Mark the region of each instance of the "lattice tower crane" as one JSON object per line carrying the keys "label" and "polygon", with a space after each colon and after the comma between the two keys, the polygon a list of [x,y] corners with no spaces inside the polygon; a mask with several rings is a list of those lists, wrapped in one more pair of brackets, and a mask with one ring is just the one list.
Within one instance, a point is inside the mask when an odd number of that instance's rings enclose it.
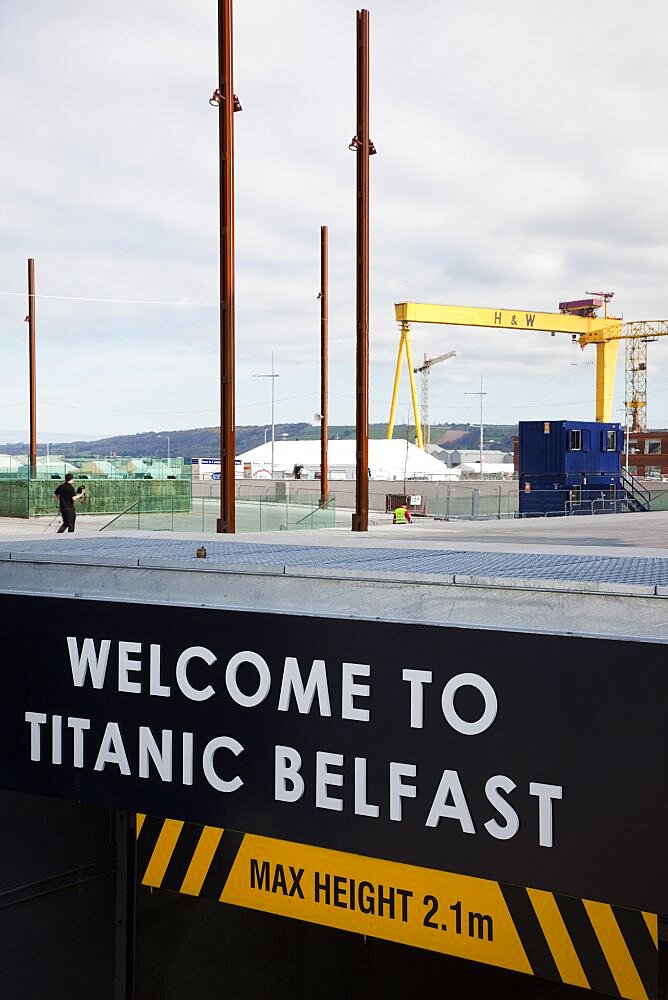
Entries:
{"label": "lattice tower crane", "polygon": [[662,336],[668,335],[668,320],[640,321],[625,323],[622,329],[626,339],[625,352],[625,394],[626,426],[633,432],[647,430],[647,344],[653,342]]}
{"label": "lattice tower crane", "polygon": [[414,373],[421,373],[421,418],[423,446],[426,451],[430,444],[429,396],[429,381],[431,368],[444,361],[456,356],[456,351],[451,351],[441,355],[431,358],[425,353],[424,360],[422,365],[413,369]]}

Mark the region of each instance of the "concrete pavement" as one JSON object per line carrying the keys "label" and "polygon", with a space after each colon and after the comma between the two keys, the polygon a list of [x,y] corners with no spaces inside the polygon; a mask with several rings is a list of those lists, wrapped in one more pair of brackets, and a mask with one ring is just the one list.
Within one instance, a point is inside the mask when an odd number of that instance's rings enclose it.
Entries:
{"label": "concrete pavement", "polygon": [[353,532],[345,527],[326,529],[220,535],[197,532],[131,532],[114,529],[112,516],[85,515],[78,517],[75,535],[56,535],[59,520],[44,517],[27,520],[0,518],[0,541],[57,538],[65,544],[70,540],[84,537],[169,538],[214,539],[228,543],[249,542],[264,544],[374,547],[407,547],[434,550],[455,548],[460,551],[523,552],[650,557],[668,556],[668,510],[638,514],[617,514],[576,517],[437,522],[417,519],[410,525],[393,526],[388,516],[386,522],[371,524],[367,533]]}

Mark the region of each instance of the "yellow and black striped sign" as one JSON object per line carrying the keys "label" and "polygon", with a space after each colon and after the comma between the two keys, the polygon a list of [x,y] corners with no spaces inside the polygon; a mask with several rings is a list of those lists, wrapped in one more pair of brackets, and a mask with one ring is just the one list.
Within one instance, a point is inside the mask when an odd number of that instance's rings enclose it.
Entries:
{"label": "yellow and black striped sign", "polygon": [[137,814],[137,877],[142,884],[256,909],[423,948],[633,1000],[654,1000],[657,992],[658,958],[657,915],[534,889],[501,884],[497,882],[170,819],[163,819]]}

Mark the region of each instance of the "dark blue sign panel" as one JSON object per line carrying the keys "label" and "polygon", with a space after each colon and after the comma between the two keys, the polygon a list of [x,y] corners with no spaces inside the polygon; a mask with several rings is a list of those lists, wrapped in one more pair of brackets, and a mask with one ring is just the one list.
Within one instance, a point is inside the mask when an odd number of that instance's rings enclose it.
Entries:
{"label": "dark blue sign panel", "polygon": [[655,912],[668,911],[668,878],[665,857],[667,748],[665,710],[668,682],[663,645],[422,625],[22,596],[0,596],[3,686],[0,737],[0,787],[167,816],[567,894]]}

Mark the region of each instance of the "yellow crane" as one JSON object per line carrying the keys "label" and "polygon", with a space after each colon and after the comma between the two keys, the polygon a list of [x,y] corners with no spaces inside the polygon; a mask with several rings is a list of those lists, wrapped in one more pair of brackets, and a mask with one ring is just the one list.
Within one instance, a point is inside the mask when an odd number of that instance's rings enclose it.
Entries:
{"label": "yellow crane", "polygon": [[[400,337],[387,435],[387,439],[392,439],[403,355],[405,350],[406,355],[415,423],[419,429],[420,423],[413,368],[410,334],[410,323],[421,323],[528,331],[533,330],[568,334],[583,348],[591,344],[596,344],[596,396],[595,417],[596,421],[611,422],[616,362],[620,339],[630,341],[637,346],[661,336],[668,335],[668,320],[623,322],[621,318],[612,316],[576,315],[564,312],[546,313],[523,309],[484,308],[409,302],[395,303],[395,317],[400,326]],[[633,429],[640,429],[646,398],[646,384],[641,378],[646,375],[646,360],[636,363],[632,392],[629,386],[628,360],[631,352],[627,347],[627,412],[636,416],[627,423]],[[418,434],[418,446],[423,447],[420,434]]]}
{"label": "yellow crane", "polygon": [[430,358],[427,354],[424,354],[424,360],[422,365],[414,369],[414,373],[421,373],[421,436],[418,432],[418,446],[425,449],[429,448],[430,440],[429,397],[429,381],[431,368],[440,363],[456,356],[456,351],[450,351],[442,355]]}

